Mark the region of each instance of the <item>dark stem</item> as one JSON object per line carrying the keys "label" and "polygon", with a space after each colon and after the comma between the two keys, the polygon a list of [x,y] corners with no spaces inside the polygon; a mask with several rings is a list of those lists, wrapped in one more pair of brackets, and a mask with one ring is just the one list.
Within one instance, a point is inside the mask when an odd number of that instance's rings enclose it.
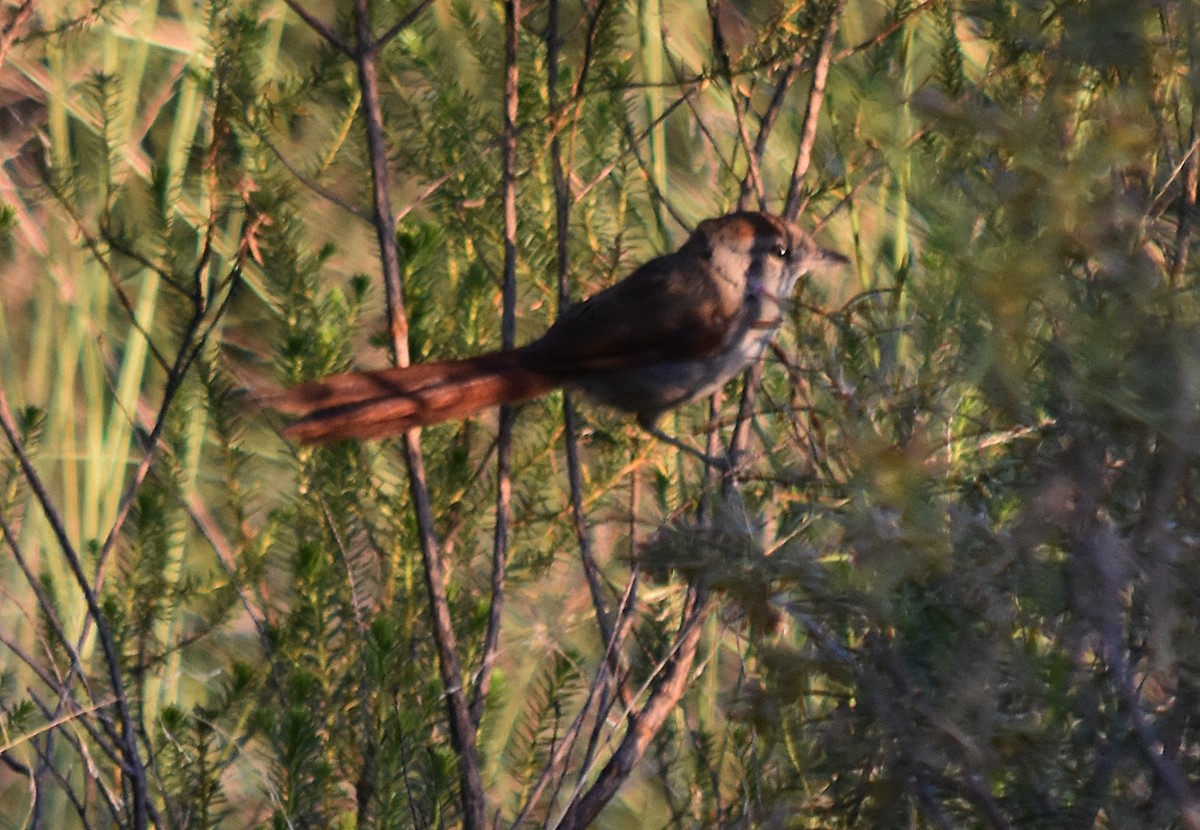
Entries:
{"label": "dark stem", "polygon": [[[563,393],[564,436],[572,520],[580,552],[581,565],[587,582],[601,638],[606,643],[611,642],[613,630],[598,568],[593,555],[591,539],[583,504],[582,464],[580,456],[576,410],[569,394]],[[549,146],[554,189],[556,262],[559,314],[571,305],[571,289],[569,275],[569,223],[571,199],[563,157],[561,129],[555,129]],[[546,47],[547,51],[547,99],[550,112],[557,113],[559,102],[558,80],[560,51],[559,32],[559,0],[550,0],[547,11]],[[581,86],[587,70],[585,55],[576,86]]]}
{"label": "dark stem", "polygon": [[[508,350],[515,346],[516,269],[517,255],[516,165],[518,98],[518,69],[517,58],[520,11],[517,0],[505,0],[505,40],[504,121],[502,141],[502,195],[504,222],[504,263],[501,330],[502,348]],[[510,405],[500,407],[497,443],[497,486],[492,561],[491,599],[479,673],[471,705],[471,719],[477,729],[480,724],[497,654],[505,596],[504,585],[510,538],[512,483],[511,459],[514,412]]]}
{"label": "dark stem", "polygon": [[127,787],[132,803],[132,827],[136,830],[144,830],[148,825],[151,808],[148,798],[148,781],[137,738],[137,733],[122,678],[120,652],[101,608],[95,591],[84,569],[60,516],[41,479],[24,449],[5,394],[0,388],[0,426],[21,468],[22,472],[58,542],[67,563],[84,597],[90,617],[94,622],[103,653],[121,724],[120,742],[121,752],[120,767],[128,778]]}
{"label": "dark stem", "polygon": [[[480,775],[475,730],[470,716],[446,588],[446,567],[436,535],[418,430],[403,435],[402,448],[413,502],[438,663],[445,692],[450,736],[458,761],[464,827],[473,829],[484,827],[484,794]],[[404,366],[409,364],[408,329],[400,276],[399,255],[390,200],[388,164],[376,61],[377,45],[371,37],[369,0],[354,0],[356,44],[355,55],[363,97],[363,110],[374,195],[373,222],[379,244],[388,314],[389,334],[395,365]]]}
{"label": "dark stem", "polygon": [[621,742],[590,788],[573,800],[557,826],[558,830],[588,827],[625,781],[663,725],[684,691],[697,650],[703,621],[708,617],[709,601],[707,589],[691,587],[682,619],[671,653],[656,682],[645,705],[631,716],[627,730]]}

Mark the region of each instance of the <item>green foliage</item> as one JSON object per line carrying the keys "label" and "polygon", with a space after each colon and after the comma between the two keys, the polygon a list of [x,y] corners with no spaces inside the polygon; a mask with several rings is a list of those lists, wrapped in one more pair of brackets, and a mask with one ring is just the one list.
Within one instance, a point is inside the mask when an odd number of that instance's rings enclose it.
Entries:
{"label": "green foliage", "polygon": [[[434,3],[371,55],[381,83],[378,102],[364,96],[349,7],[301,4],[337,36],[327,39],[284,5],[228,0],[197,5],[118,3],[43,9],[0,38],[4,204],[0,204],[1,575],[0,634],[0,826],[446,827],[472,823],[462,788],[473,772],[485,788],[488,824],[554,824],[620,760],[625,737],[642,736],[644,752],[594,823],[602,827],[1195,827],[1200,773],[1195,482],[1200,318],[1195,293],[1197,23],[1189,3],[898,2],[894,3],[561,3],[553,39],[549,3],[528,4],[519,27],[515,180],[503,177],[503,4]],[[279,439],[273,389],[390,358],[365,110],[381,108],[412,359],[448,359],[499,347],[505,242],[502,188],[515,188],[518,341],[538,335],[568,297],[586,296],[683,239],[685,226],[733,208],[753,166],[777,211],[797,159],[822,32],[833,9],[840,23],[802,195],[802,222],[855,262],[844,273],[803,285],[760,383],[737,476],[726,486],[613,413],[581,404],[568,431],[559,393],[518,408],[509,485],[496,469],[497,431],[492,414],[424,429],[421,443],[433,528],[424,527],[400,440],[299,447]],[[446,684],[445,636],[431,610],[426,531],[438,540],[461,683]],[[501,605],[493,588],[497,491],[512,485]],[[658,726],[640,736],[649,708],[680,664],[686,680]],[[710,413],[697,405],[673,415],[669,427],[690,443],[704,441]],[[478,751],[466,753],[446,701],[462,689]],[[375,3],[368,22],[378,37],[414,6]],[[731,385],[712,422],[729,435],[741,386]]]}

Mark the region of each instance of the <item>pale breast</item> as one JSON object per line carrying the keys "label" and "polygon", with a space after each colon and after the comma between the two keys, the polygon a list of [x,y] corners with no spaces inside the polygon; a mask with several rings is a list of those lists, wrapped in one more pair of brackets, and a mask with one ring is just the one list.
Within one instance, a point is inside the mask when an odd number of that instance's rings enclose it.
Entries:
{"label": "pale breast", "polygon": [[581,376],[573,379],[570,385],[599,403],[625,411],[637,413],[641,419],[651,421],[665,411],[712,394],[732,378],[755,362],[778,328],[779,316],[770,317],[770,303],[758,298],[747,298],[743,317],[731,332],[724,347],[704,359],[657,361],[633,368]]}

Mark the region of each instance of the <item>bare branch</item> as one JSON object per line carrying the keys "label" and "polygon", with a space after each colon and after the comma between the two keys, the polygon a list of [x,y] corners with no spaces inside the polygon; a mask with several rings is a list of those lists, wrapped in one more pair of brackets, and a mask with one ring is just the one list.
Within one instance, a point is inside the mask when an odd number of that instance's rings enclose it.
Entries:
{"label": "bare branch", "polygon": [[[797,49],[792,60],[776,80],[774,92],[766,110],[761,117],[752,155],[760,166],[765,153],[768,140],[788,92],[803,63],[804,51]],[[750,170],[741,182],[738,203],[738,210],[748,209],[752,185]],[[760,188],[760,205],[765,206],[765,188]]]}
{"label": "bare branch", "polygon": [[[464,823],[467,828],[481,828],[484,824],[484,794],[480,775],[475,730],[468,705],[446,586],[446,567],[436,535],[418,429],[402,436],[402,452],[407,469],[423,563],[430,614],[441,677],[445,691],[451,743],[457,755]],[[379,246],[388,314],[389,337],[395,365],[404,366],[410,362],[407,319],[404,306],[394,214],[391,207],[388,165],[376,55],[370,29],[370,0],[355,0],[354,13],[357,47],[354,51],[363,99],[363,111],[374,196],[373,222]]]}
{"label": "bare branch", "polygon": [[[627,135],[631,151],[641,167],[643,162],[635,149],[645,140],[653,126],[661,123],[692,95],[696,92],[698,88],[694,87],[685,92],[680,98],[672,102],[655,121],[635,137],[632,132],[632,126],[627,123]],[[576,201],[580,200],[597,185],[606,179],[619,164],[627,158],[623,156],[612,161],[607,165],[589,182],[583,185],[575,195]],[[683,221],[673,213],[677,221],[684,225]]]}
{"label": "bare branch", "polygon": [[422,0],[417,5],[375,40],[372,49],[377,51],[385,46],[396,36],[411,25],[421,13],[425,11],[431,4],[433,0]]}
{"label": "bare branch", "polygon": [[[66,633],[59,618],[55,605],[47,594],[41,581],[30,567],[20,546],[16,533],[3,514],[0,512],[0,530],[37,601],[38,610],[43,614],[56,640],[66,649],[74,671],[81,677],[85,677],[85,672],[76,649]],[[85,688],[90,698],[95,699],[85,680]],[[16,651],[15,643],[8,646]],[[31,667],[35,665],[26,661]]]}
{"label": "bare branch", "polygon": [[413,210],[421,204],[441,187],[447,181],[451,178],[451,173],[445,173],[432,181],[418,194],[407,204],[396,213],[394,221],[397,225]]}
{"label": "bare branch", "polygon": [[[721,143],[705,120],[704,114],[694,96],[690,96],[685,99],[695,124],[707,139],[722,170],[734,176],[734,165],[732,160],[721,153]],[[685,82],[680,68],[668,53],[667,62],[681,87]]]}
{"label": "bare branch", "polygon": [[579,797],[574,799],[557,825],[558,830],[588,827],[625,781],[677,703],[684,690],[697,649],[703,620],[707,618],[709,606],[708,591],[700,588],[692,588],[670,659],[660,674],[645,706],[631,717],[624,738],[590,788]]}
{"label": "bare branch", "polygon": [[[516,830],[524,824],[551,780],[559,771],[565,772],[567,763],[573,751],[584,724],[593,708],[593,702],[607,686],[614,685],[618,678],[611,672],[622,644],[632,624],[638,578],[635,571],[630,576],[617,611],[619,622],[616,635],[607,642],[603,660],[576,717],[556,745],[533,787],[529,791],[525,803],[509,830]],[[608,699],[596,705],[595,721],[603,723],[614,696],[609,694]],[[593,748],[589,746],[589,756]]]}
{"label": "bare branch", "polygon": [[88,706],[66,713],[50,720],[14,738],[10,738],[0,745],[0,753],[6,753],[16,746],[23,742],[30,740],[40,734],[51,730],[103,708],[112,705],[115,701],[114,697],[104,700],[94,702]]}
{"label": "bare branch", "polygon": [[404,304],[394,217],[390,202],[390,179],[375,51],[371,50],[369,0],[356,0],[354,8],[358,47],[357,65],[363,100],[363,114],[372,179],[374,207],[372,217],[380,250],[382,271],[388,315],[389,340],[397,366],[406,366],[410,360],[407,338],[408,326]]}
{"label": "bare branch", "polygon": [[[582,566],[603,643],[610,643],[613,638],[613,629],[596,562],[592,550],[591,537],[583,504],[582,464],[579,450],[577,418],[573,400],[569,393],[563,393],[564,434],[571,513]],[[555,199],[555,235],[558,313],[565,311],[571,304],[569,241],[569,223],[571,199],[563,157],[560,123],[553,132],[549,147]],[[560,54],[559,17],[560,5],[558,0],[549,0],[546,39],[547,55],[547,97],[550,112],[558,112],[558,70]],[[589,28],[588,49],[576,81],[576,93],[582,84],[586,73],[594,32]],[[598,10],[589,23],[594,24],[600,15]]]}
{"label": "bare branch", "polygon": [[1179,213],[1175,238],[1175,253],[1170,266],[1171,284],[1177,288],[1188,262],[1188,254],[1194,232],[1198,183],[1200,183],[1200,154],[1196,151],[1200,141],[1198,134],[1199,114],[1193,110],[1190,131],[1190,147],[1183,160],[1183,172],[1179,205]]}
{"label": "bare branch", "polygon": [[[98,767],[86,744],[70,730],[60,729],[53,734],[63,736],[83,760],[85,768],[89,770],[88,778],[95,784],[86,786],[95,786],[100,793],[104,804],[113,820],[113,826],[120,826],[122,822],[122,810],[118,796],[97,772]],[[39,757],[41,770],[48,770],[59,784],[79,816],[83,827],[87,828],[91,827],[87,820],[87,809],[76,790],[75,785],[58,765],[52,762],[41,746],[35,743]],[[29,694],[30,699],[46,718],[55,716],[49,706],[34,692],[30,689]],[[87,718],[76,721],[95,739],[95,732],[88,724]],[[108,747],[102,742],[98,742],[102,749],[108,752]]]}
{"label": "bare branch", "polygon": [[134,830],[146,830],[153,809],[148,800],[148,782],[129,703],[121,674],[120,653],[98,601],[97,594],[84,571],[81,560],[70,539],[60,515],[41,479],[25,451],[5,393],[0,386],[0,426],[21,468],[27,483],[33,492],[84,597],[90,617],[94,622],[101,645],[121,724],[120,746],[121,750],[120,766],[127,776]]}
{"label": "bare branch", "polygon": [[865,51],[881,43],[912,20],[916,16],[934,4],[934,0],[924,0],[909,8],[906,13],[893,21],[871,37],[853,46],[845,48],[839,51],[833,60],[840,61],[857,53]]}
{"label": "bare branch", "polygon": [[829,13],[829,17],[820,38],[818,52],[815,62],[812,83],[801,128],[800,142],[782,216],[790,221],[796,221],[800,208],[800,191],[809,167],[832,56],[834,43],[842,10],[847,0],[835,0]]}
{"label": "bare branch", "polygon": [[[759,163],[760,157],[756,155],[751,143],[746,122],[746,106],[749,97],[741,94],[734,80],[730,58],[719,18],[719,5],[717,0],[708,0],[707,4],[712,38],[713,50],[717,57],[719,65],[728,83],[739,137],[747,158],[747,171],[742,184],[742,193],[748,195],[747,191],[750,186],[758,194],[760,206],[765,202],[766,194]],[[743,197],[739,197],[738,209],[745,209]]]}
{"label": "bare branch", "polygon": [[23,0],[19,6],[14,10],[8,20],[0,30],[0,65],[3,65],[12,46],[20,35],[22,28],[34,11],[34,0]]}
{"label": "bare branch", "polygon": [[[516,280],[517,246],[516,166],[518,98],[518,30],[522,13],[517,0],[505,0],[505,46],[504,117],[502,141],[502,194],[504,225],[504,256],[502,290],[501,340],[503,350],[515,347],[517,285]],[[492,559],[491,598],[479,672],[471,704],[471,720],[476,729],[480,724],[498,649],[505,590],[504,586],[510,536],[512,484],[512,437],[514,414],[513,407],[507,404],[500,407],[498,436],[496,441],[497,485]]]}
{"label": "bare branch", "polygon": [[298,0],[284,0],[287,4],[296,14],[325,40],[340,51],[352,58],[355,54],[355,48],[351,43],[329,27],[322,21],[305,8]]}
{"label": "bare branch", "polygon": [[313,178],[302,173],[266,135],[259,132],[258,137],[263,143],[298,181],[318,195],[353,215],[368,222],[372,220],[372,214],[364,209],[349,203],[339,195],[320,184]]}

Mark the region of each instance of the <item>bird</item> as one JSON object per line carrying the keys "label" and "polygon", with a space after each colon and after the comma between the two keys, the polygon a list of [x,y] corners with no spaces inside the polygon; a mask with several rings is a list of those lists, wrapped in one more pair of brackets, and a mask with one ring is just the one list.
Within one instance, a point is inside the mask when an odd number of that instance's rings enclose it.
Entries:
{"label": "bird", "polygon": [[634,414],[639,425],[655,437],[711,460],[656,427],[663,413],[711,394],[756,361],[781,326],[792,290],[804,275],[849,262],[843,255],[823,248],[797,225],[768,212],[742,211],[704,220],[677,251],[652,259],[615,284],[566,309],[542,336],[518,348],[454,360],[439,360],[373,371],[353,371],[298,385],[280,393],[269,403],[277,410],[300,417],[284,430],[285,437],[305,444],[390,437],[418,427],[462,419],[489,407],[526,401],[561,387],[576,390],[600,404]]}

